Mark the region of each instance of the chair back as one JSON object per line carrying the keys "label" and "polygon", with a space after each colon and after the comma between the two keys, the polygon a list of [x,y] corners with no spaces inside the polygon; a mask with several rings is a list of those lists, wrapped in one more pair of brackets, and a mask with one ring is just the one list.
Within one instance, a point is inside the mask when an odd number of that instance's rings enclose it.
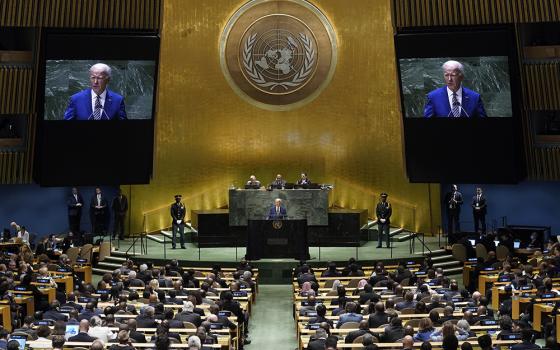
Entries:
{"label": "chair back", "polygon": [[461,262],[465,262],[467,258],[466,248],[464,245],[455,243],[457,244],[453,244],[452,249],[452,256],[457,260]]}
{"label": "chair back", "polygon": [[330,280],[326,280],[324,284],[323,288],[332,288],[333,285],[335,280],[333,279],[328,279]]}
{"label": "chair back", "polygon": [[105,241],[101,243],[99,249],[99,261],[101,261],[105,260],[105,258],[111,255],[111,245],[109,241],[105,242]]}
{"label": "chair back", "polygon": [[349,289],[353,288],[357,288],[358,286],[358,284],[361,278],[355,278],[350,280],[349,281],[347,287]]}
{"label": "chair back", "polygon": [[359,323],[357,322],[349,321],[351,322],[346,322],[341,325],[340,329],[358,329],[359,327]]}
{"label": "chair back", "polygon": [[363,341],[364,336],[362,336],[364,335],[360,336],[354,339],[353,342],[354,343],[356,343],[361,344]]}
{"label": "chair back", "polygon": [[75,264],[78,256],[80,252],[80,248],[78,247],[72,247],[68,249],[66,253],[70,261],[70,264],[73,265]]}
{"label": "chair back", "polygon": [[415,308],[405,308],[401,310],[400,309],[401,314],[415,314],[416,311]]}
{"label": "chair back", "polygon": [[479,243],[477,243],[475,247],[476,251],[476,254],[477,258],[481,258],[480,257],[486,260],[488,253],[486,248],[483,244]]}
{"label": "chair back", "polygon": [[405,327],[410,325],[411,326],[415,328],[418,327],[421,320],[422,319],[409,319],[404,325]]}
{"label": "chair back", "polygon": [[409,286],[410,282],[410,278],[406,278],[402,280],[400,284],[402,285],[400,286]]}
{"label": "chair back", "polygon": [[496,249],[496,256],[497,260],[502,261],[506,260],[510,253],[509,249],[505,246],[503,245],[499,245]]}
{"label": "chair back", "polygon": [[194,323],[189,322],[185,322],[187,321],[183,322],[184,328],[189,329],[195,329],[195,330],[197,329],[196,325],[192,324]]}
{"label": "chair back", "polygon": [[444,308],[442,307],[436,307],[438,308],[433,308],[432,311],[434,310],[438,312],[440,314],[442,314],[444,312]]}
{"label": "chair back", "polygon": [[79,257],[82,258],[87,259],[88,262],[91,262],[92,253],[93,245],[88,243],[88,244],[83,245],[83,246],[80,252]]}

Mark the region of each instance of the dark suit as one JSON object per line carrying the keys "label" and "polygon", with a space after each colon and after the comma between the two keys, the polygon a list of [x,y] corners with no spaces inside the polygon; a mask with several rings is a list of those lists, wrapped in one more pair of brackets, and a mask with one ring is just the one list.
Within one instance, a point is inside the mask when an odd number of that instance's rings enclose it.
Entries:
{"label": "dark suit", "polygon": [[[428,93],[426,103],[424,109],[424,118],[439,117],[453,117],[452,109],[449,100],[449,94],[448,96],[447,86],[444,86]],[[477,93],[467,88],[461,87],[462,91],[462,101],[459,105],[460,113],[460,117],[485,117],[487,116],[480,94]]]}
{"label": "dark suit", "polygon": [[353,343],[353,341],[357,338],[366,334],[369,334],[374,335],[368,330],[359,329],[359,330],[349,332],[345,338],[344,342],[348,344]]}
{"label": "dark suit", "polygon": [[530,350],[539,349],[541,348],[537,345],[529,342],[521,342],[523,343],[513,345],[511,348],[511,350]]}
{"label": "dark suit", "polygon": [[[85,89],[71,96],[71,97],[64,115],[64,120],[93,120],[92,95],[92,89]],[[125,120],[127,119],[124,101],[124,98],[120,95],[106,88],[107,92],[101,115],[101,120]]]}
{"label": "dark suit", "polygon": [[283,189],[285,187],[286,183],[286,181],[282,179],[283,180],[274,180],[271,184],[270,186],[275,189]]}
{"label": "dark suit", "polygon": [[458,191],[452,191],[447,193],[445,199],[444,204],[446,208],[447,214],[448,234],[452,234],[460,232],[460,222],[459,222],[461,206],[463,202],[462,194]]}
{"label": "dark suit", "polygon": [[90,317],[96,316],[96,313],[92,311],[86,309],[81,313],[80,313],[78,317],[78,321],[84,320],[85,319],[89,321],[92,318]]}
{"label": "dark suit", "polygon": [[[72,193],[68,198],[67,203],[68,210],[69,230],[76,235],[80,233],[80,224],[82,212],[82,208],[84,204],[83,197],[78,193],[75,197]],[[82,204],[79,206],[76,204]]]}
{"label": "dark suit", "polygon": [[184,247],[185,243],[184,238],[184,232],[185,224],[184,220],[186,215],[186,206],[182,203],[174,203],[171,205],[172,227],[172,247],[175,248],[176,246],[176,235],[178,234],[179,236],[181,247]]}
{"label": "dark suit", "polygon": [[156,328],[158,324],[155,320],[154,318],[144,315],[139,315],[136,319],[138,328]]}
{"label": "dark suit", "polygon": [[482,234],[486,234],[486,228],[485,219],[487,211],[487,207],[485,195],[481,194],[480,197],[477,195],[473,196],[472,203],[473,212],[474,226],[474,230],[478,233],[480,228]]}
{"label": "dark suit", "polygon": [[395,342],[404,337],[404,329],[401,325],[401,327],[395,327],[389,326],[387,327],[386,327],[384,332],[382,335],[382,341],[392,343],[390,342]]}
{"label": "dark suit", "polygon": [[287,211],[285,207],[281,206],[278,208],[275,206],[273,206],[269,211],[267,218],[267,220],[272,220],[285,219],[285,218],[287,215]]}
{"label": "dark suit", "polygon": [[324,350],[325,348],[326,339],[321,339],[323,338],[319,339],[310,339],[310,340],[307,347],[308,350]]}
{"label": "dark suit", "polygon": [[55,310],[49,310],[43,313],[43,319],[50,319],[56,321],[65,321],[67,320],[67,316]]}
{"label": "dark suit", "polygon": [[[92,233],[105,233],[107,228],[106,227],[106,222],[107,208],[108,202],[102,194],[99,202],[96,195],[98,194],[94,194],[91,199],[90,204],[90,212],[92,227]],[[100,204],[101,208],[97,208],[95,207]]]}
{"label": "dark suit", "polygon": [[69,342],[92,342],[97,339],[97,338],[89,336],[88,334],[83,332],[79,332],[78,334],[68,339]]}
{"label": "dark suit", "polygon": [[383,312],[384,313],[376,313],[370,314],[368,319],[369,327],[372,328],[377,328],[382,325],[387,324],[388,324],[388,320],[389,316],[387,313]]}
{"label": "dark suit", "polygon": [[146,343],[147,341],[145,337],[145,334],[137,331],[130,331],[129,337],[133,339],[133,342],[140,343]]}
{"label": "dark suit", "polygon": [[111,205],[114,218],[114,222],[113,237],[114,239],[118,232],[119,239],[124,239],[124,225],[125,219],[128,209],[128,201],[126,195],[116,196],[113,200]]}
{"label": "dark suit", "polygon": [[[390,238],[389,234],[390,222],[390,218],[392,214],[392,208],[389,202],[380,202],[376,205],[376,213],[378,225],[378,247],[382,247],[382,238],[385,233],[387,247],[390,247]],[[381,222],[381,218],[385,220],[385,222]]]}
{"label": "dark suit", "polygon": [[201,324],[201,318],[199,314],[192,312],[185,311],[175,315],[174,319],[178,320],[182,322],[189,322],[193,324],[198,328]]}

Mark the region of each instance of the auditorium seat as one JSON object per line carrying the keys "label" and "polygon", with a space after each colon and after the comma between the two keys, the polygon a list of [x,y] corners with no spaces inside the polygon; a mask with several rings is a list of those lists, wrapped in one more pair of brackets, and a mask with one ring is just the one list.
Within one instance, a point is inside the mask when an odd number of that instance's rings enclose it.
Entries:
{"label": "auditorium seat", "polygon": [[507,258],[510,253],[509,249],[505,246],[503,245],[499,245],[496,249],[496,257],[498,261],[503,261]]}
{"label": "auditorium seat", "polygon": [[467,255],[465,246],[461,244],[457,244],[457,243],[452,245],[452,254],[455,259],[461,262],[463,262],[467,260]]}
{"label": "auditorium seat", "polygon": [[78,247],[72,247],[67,250],[66,254],[72,265],[76,264],[76,260],[78,257],[80,252],[80,248]]}
{"label": "auditorium seat", "polygon": [[486,260],[487,258],[488,253],[486,247],[482,244],[481,243],[477,243],[475,247],[476,251],[477,258],[482,258]]}

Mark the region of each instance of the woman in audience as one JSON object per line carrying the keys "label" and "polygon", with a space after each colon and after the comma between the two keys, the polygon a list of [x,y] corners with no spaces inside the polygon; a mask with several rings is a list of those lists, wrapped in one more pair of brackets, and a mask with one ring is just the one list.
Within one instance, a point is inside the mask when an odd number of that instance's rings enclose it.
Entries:
{"label": "woman in audience", "polygon": [[61,320],[54,322],[54,326],[52,332],[47,338],[52,340],[55,336],[65,336],[66,332],[66,322]]}
{"label": "woman in audience", "polygon": [[170,347],[170,341],[166,334],[164,334],[160,336],[155,340],[155,349],[158,350],[168,350]]}
{"label": "woman in audience", "polygon": [[436,310],[431,310],[429,314],[429,317],[432,322],[433,325],[435,326],[439,326],[443,325],[440,323],[440,316],[438,311]]}
{"label": "woman in audience", "polygon": [[188,350],[200,350],[201,348],[201,341],[199,337],[195,335],[188,337]]}
{"label": "woman in audience", "polygon": [[418,331],[414,336],[414,341],[424,342],[425,341],[429,341],[431,335],[434,331],[435,330],[430,319],[428,318],[424,318],[420,320],[418,327]]}

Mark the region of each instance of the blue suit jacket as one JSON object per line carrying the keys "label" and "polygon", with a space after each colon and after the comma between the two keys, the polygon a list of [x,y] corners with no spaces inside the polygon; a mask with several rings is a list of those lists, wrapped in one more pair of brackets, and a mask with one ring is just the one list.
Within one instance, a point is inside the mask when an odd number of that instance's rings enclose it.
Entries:
{"label": "blue suit jacket", "polygon": [[[451,108],[447,92],[447,87],[445,86],[432,91],[427,96],[427,100],[424,109],[424,118],[437,117],[452,117],[451,112]],[[461,117],[487,117],[480,94],[477,93],[469,89],[462,87],[462,102]]]}
{"label": "blue suit jacket", "polygon": [[[91,89],[85,89],[71,96],[69,103],[64,115],[64,120],[93,120]],[[104,111],[102,114],[102,120],[126,120],[127,118],[125,109],[124,98],[120,95],[107,89],[107,93],[104,106]]]}
{"label": "blue suit jacket", "polygon": [[281,205],[279,214],[276,213],[276,208],[274,205],[269,211],[269,213],[267,218],[268,220],[285,219],[285,218],[287,215],[287,211],[285,207],[282,206]]}

